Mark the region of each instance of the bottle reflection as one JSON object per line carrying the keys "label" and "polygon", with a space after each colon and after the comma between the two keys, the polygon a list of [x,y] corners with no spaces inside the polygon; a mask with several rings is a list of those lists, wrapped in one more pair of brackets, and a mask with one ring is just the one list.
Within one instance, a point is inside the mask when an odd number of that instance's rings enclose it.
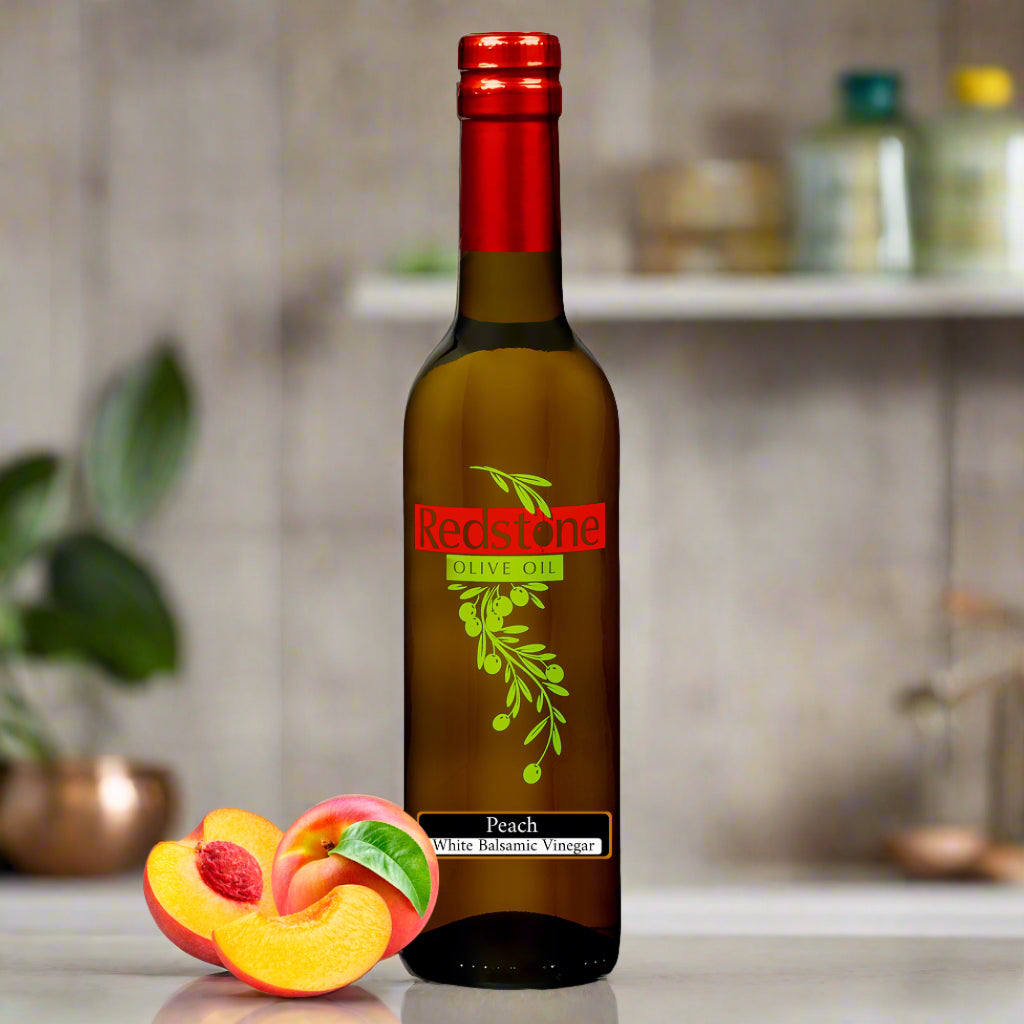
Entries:
{"label": "bottle reflection", "polygon": [[212,975],[196,979],[177,991],[161,1008],[153,1020],[153,1024],[248,1024],[399,1024],[398,1020],[383,1002],[360,986],[351,986],[336,993],[314,999],[278,999],[264,994],[227,975]]}
{"label": "bottle reflection", "polygon": [[565,1024],[569,1022],[584,1022],[588,1024],[618,1024],[617,1002],[613,991],[606,979],[594,983],[566,988],[538,990],[534,989],[510,990],[477,989],[417,982],[407,990],[402,1004],[401,1024]]}

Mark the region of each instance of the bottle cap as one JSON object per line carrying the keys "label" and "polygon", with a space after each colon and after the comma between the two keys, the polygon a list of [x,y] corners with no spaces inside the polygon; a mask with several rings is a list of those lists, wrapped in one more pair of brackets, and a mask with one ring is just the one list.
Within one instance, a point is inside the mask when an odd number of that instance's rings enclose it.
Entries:
{"label": "bottle cap", "polygon": [[859,70],[847,72],[840,76],[840,87],[846,117],[851,120],[886,120],[895,117],[899,112],[902,77],[896,72]]}
{"label": "bottle cap", "polygon": [[459,65],[461,77],[458,89],[458,113],[461,118],[502,120],[507,119],[557,117],[561,111],[561,89],[558,79],[561,62],[559,41],[555,35],[537,32],[499,33],[492,32],[465,36],[459,42]]}
{"label": "bottle cap", "polygon": [[474,33],[461,38],[459,45],[459,70],[551,68],[561,68],[559,39],[554,35],[540,32]]}
{"label": "bottle cap", "polygon": [[1013,100],[1013,78],[1006,69],[996,66],[966,66],[955,69],[951,76],[951,83],[953,94],[959,103],[967,106],[996,108],[1006,106]]}

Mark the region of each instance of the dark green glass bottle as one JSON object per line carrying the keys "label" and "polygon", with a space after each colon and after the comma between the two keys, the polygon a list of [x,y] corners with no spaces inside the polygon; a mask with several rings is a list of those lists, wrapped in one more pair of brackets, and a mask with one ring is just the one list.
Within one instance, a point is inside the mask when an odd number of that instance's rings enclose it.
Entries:
{"label": "dark green glass bottle", "polygon": [[407,968],[423,979],[482,987],[550,987],[588,982],[610,972],[617,958],[619,935],[619,723],[618,426],[614,397],[603,373],[572,332],[563,314],[559,241],[557,119],[560,109],[558,40],[541,32],[468,36],[460,44],[462,143],[460,269],[458,315],[412,387],[405,421],[405,805],[431,836],[440,859],[440,896],[426,930],[401,953]]}

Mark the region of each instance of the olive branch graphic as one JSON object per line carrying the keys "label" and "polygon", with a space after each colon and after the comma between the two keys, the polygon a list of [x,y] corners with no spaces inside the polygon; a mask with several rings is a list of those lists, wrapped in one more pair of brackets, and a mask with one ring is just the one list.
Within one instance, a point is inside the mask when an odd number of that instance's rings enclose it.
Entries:
{"label": "olive branch graphic", "polygon": [[[448,590],[459,592],[459,617],[468,636],[477,639],[477,668],[492,676],[504,670],[504,682],[509,685],[504,703],[509,713],[500,713],[492,719],[492,728],[499,733],[505,731],[518,716],[524,699],[541,717],[525,736],[524,746],[531,744],[547,729],[546,742],[539,756],[524,767],[523,778],[527,784],[535,784],[542,776],[541,763],[550,749],[560,756],[563,742],[557,725],[566,723],[564,715],[553,703],[552,696],[567,697],[570,692],[563,686],[564,670],[555,661],[556,655],[540,643],[522,643],[529,628],[521,624],[506,625],[505,620],[515,609],[531,603],[542,610],[546,606],[538,594],[550,589],[544,582],[511,584],[508,594],[502,593],[502,584],[469,587],[460,583],[450,584]],[[553,486],[542,477],[526,474],[510,474],[488,466],[469,467],[488,473],[497,486],[506,493],[514,493],[528,513],[539,511],[547,518],[551,517],[550,507],[535,488]]]}
{"label": "olive branch graphic", "polygon": [[529,474],[510,474],[488,466],[473,466],[468,468],[487,472],[498,487],[506,493],[509,493],[510,485],[527,512],[531,514],[538,510],[547,518],[551,519],[551,510],[547,503],[535,489],[536,486],[547,487],[552,486],[551,482],[541,477]]}

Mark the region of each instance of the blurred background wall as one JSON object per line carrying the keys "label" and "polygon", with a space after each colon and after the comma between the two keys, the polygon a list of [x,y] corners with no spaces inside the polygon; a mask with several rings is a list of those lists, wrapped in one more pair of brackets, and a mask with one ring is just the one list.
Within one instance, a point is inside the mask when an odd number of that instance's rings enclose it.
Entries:
{"label": "blurred background wall", "polygon": [[[108,748],[175,764],[187,795],[182,824],[221,804],[249,807],[283,822],[334,792],[368,791],[401,800],[400,451],[404,396],[443,326],[365,324],[346,317],[345,280],[422,239],[454,244],[457,219],[456,39],[486,28],[540,28],[560,34],[564,55],[563,216],[567,268],[612,270],[626,267],[628,176],[658,158],[776,151],[831,104],[833,74],[850,64],[893,65],[906,73],[913,110],[935,112],[953,61],[998,61],[1024,73],[1024,6],[1010,0],[652,0],[472,3],[335,0],[1,0],[0,5],[0,452],[71,442],[96,382],[163,331],[181,338],[201,390],[204,417],[196,467],[148,543],[187,622],[190,663],[182,680],[118,698]],[[937,603],[951,578],[1023,600],[1024,352],[1016,323],[813,322],[576,325],[609,373],[619,399],[623,434],[623,766],[627,881],[671,881],[700,862],[824,861],[872,855],[887,823],[913,814],[920,788],[911,733],[894,711],[894,694],[948,657],[956,644]],[[965,758],[956,791],[965,818],[981,816],[983,762]],[[985,725],[979,716],[964,741],[981,749]]]}

